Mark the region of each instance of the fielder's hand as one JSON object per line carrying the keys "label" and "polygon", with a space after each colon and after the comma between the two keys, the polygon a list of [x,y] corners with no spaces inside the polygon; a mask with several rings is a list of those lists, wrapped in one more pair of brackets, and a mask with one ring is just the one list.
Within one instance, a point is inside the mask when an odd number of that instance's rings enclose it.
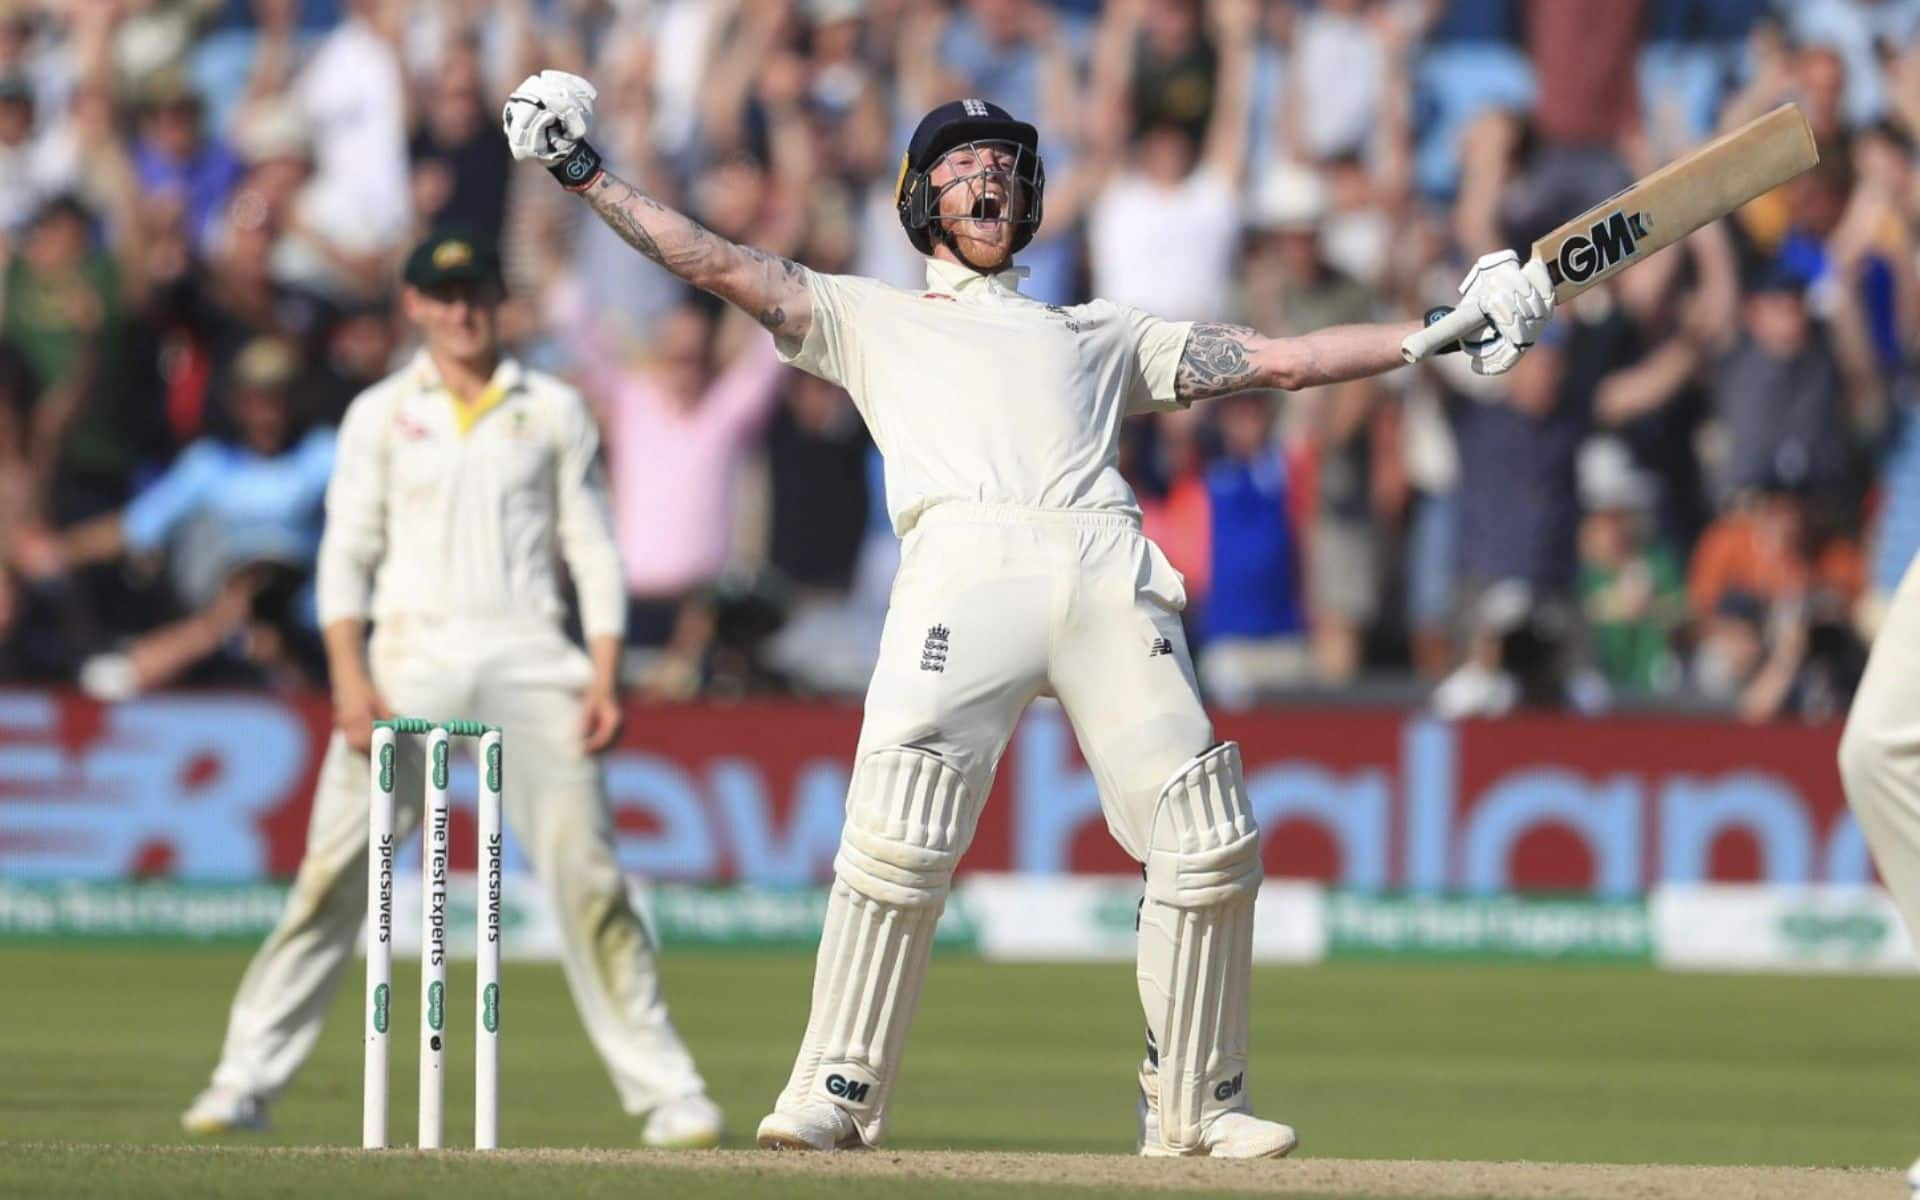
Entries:
{"label": "fielder's hand", "polygon": [[370,751],[373,720],[392,719],[392,712],[370,679],[362,676],[336,678],[333,689],[334,715],[336,727],[341,731],[349,748],[362,755]]}
{"label": "fielder's hand", "polygon": [[618,736],[623,724],[623,712],[615,687],[596,683],[583,696],[581,710],[581,733],[583,745],[588,752],[597,754],[611,746]]}
{"label": "fielder's hand", "polygon": [[1464,302],[1473,301],[1491,324],[1494,336],[1461,343],[1473,371],[1484,376],[1506,373],[1533,344],[1553,313],[1554,303],[1551,283],[1544,263],[1530,259],[1523,267],[1515,251],[1504,250],[1481,257],[1458,288]]}
{"label": "fielder's hand", "polygon": [[584,140],[592,123],[597,91],[586,79],[558,70],[545,70],[524,80],[509,97],[503,110],[503,129],[511,152],[517,160],[535,159],[548,167],[564,185],[573,190],[584,190],[601,173],[600,158]]}

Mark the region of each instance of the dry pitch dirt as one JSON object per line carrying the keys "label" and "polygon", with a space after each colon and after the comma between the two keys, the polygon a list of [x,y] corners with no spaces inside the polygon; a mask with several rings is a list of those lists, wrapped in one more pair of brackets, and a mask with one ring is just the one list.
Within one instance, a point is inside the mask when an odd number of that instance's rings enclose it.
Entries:
{"label": "dry pitch dirt", "polygon": [[[865,1182],[929,1180],[1001,1184],[1013,1189],[1057,1185],[1239,1194],[1418,1198],[1422,1200],[1904,1200],[1906,1189],[1900,1171],[1871,1169],[1364,1160],[1311,1158],[1258,1162],[1141,1159],[1126,1156],[942,1151],[877,1151],[820,1155],[731,1150],[702,1153],[645,1151],[531,1150],[490,1151],[486,1159],[643,1168],[650,1172],[684,1170],[710,1177],[732,1170],[765,1179],[785,1175],[826,1177]],[[284,1148],[265,1152],[272,1156],[359,1155],[360,1151]],[[221,1154],[216,1147],[146,1147],[147,1153]]]}
{"label": "dry pitch dirt", "polygon": [[1903,1200],[1906,1191],[1899,1171],[1863,1169],[1358,1160],[1302,1158],[1260,1162],[1143,1159],[1114,1155],[1013,1154],[940,1151],[898,1152],[884,1150],[826,1156],[729,1151],[693,1156],[648,1155],[651,1166],[732,1166],[744,1171],[814,1173],[861,1180],[932,1178],[1025,1185],[1063,1184],[1278,1195],[1293,1193],[1379,1197],[1546,1200]]}

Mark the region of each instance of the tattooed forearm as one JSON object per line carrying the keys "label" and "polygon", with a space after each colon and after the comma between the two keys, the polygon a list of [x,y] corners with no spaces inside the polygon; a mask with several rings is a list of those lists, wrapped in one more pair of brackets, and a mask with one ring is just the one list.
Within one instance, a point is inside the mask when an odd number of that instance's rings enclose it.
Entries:
{"label": "tattooed forearm", "polygon": [[608,172],[584,193],[588,204],[621,238],[646,257],[695,286],[715,294],[745,310],[779,337],[796,338],[804,336],[811,321],[811,296],[803,267],[779,255],[729,242]]}
{"label": "tattooed forearm", "polygon": [[656,263],[665,263],[657,242],[629,213],[622,209],[614,208],[602,212],[604,219],[622,238]]}
{"label": "tattooed forearm", "polygon": [[1254,330],[1243,326],[1212,323],[1197,323],[1192,327],[1176,372],[1176,394],[1183,400],[1203,399],[1260,386],[1267,386],[1253,360],[1252,350],[1267,339]]}
{"label": "tattooed forearm", "polygon": [[1193,326],[1176,373],[1176,396],[1189,401],[1260,388],[1294,391],[1380,374],[1403,365],[1399,345],[1417,327],[1414,323],[1334,326],[1296,337],[1269,338],[1243,326],[1201,323]]}
{"label": "tattooed forearm", "polygon": [[701,285],[700,273],[708,265],[719,240],[697,222],[673,211],[608,172],[585,193],[588,203],[617,234],[647,257],[690,282]]}

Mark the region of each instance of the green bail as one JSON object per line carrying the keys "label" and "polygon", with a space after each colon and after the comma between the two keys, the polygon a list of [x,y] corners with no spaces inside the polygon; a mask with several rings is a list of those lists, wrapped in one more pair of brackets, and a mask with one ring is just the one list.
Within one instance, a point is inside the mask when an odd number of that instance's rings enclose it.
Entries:
{"label": "green bail", "polygon": [[388,719],[374,721],[374,727],[389,729],[399,734],[424,734],[430,732],[433,727],[433,722],[422,718],[406,717],[397,717]]}
{"label": "green bail", "polygon": [[469,719],[459,719],[441,722],[415,717],[395,717],[374,721],[374,727],[388,729],[398,734],[427,734],[438,728],[453,736],[479,738],[491,733],[500,732],[500,727]]}

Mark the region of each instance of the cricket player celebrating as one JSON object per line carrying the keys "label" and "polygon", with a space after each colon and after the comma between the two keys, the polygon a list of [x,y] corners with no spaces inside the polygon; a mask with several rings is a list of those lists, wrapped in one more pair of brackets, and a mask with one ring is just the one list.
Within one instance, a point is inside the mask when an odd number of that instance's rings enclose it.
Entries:
{"label": "cricket player celebrating", "polygon": [[[1143,1154],[1281,1157],[1297,1143],[1292,1128],[1250,1115],[1246,1087],[1252,912],[1263,869],[1236,745],[1216,742],[1200,702],[1179,616],[1183,581],[1141,532],[1138,505],[1115,465],[1123,418],[1249,388],[1298,389],[1381,372],[1402,363],[1400,343],[1416,326],[1352,326],[1281,341],[1230,325],[1169,323],[1109,301],[1059,308],[1022,297],[1012,260],[1041,222],[1044,177],[1035,128],[976,98],[943,104],[921,120],[903,160],[896,201],[908,238],[928,258],[924,291],[902,291],[868,279],[826,276],[759,250],[729,243],[606,171],[586,139],[596,93],[584,79],[550,70],[528,79],[507,100],[503,121],[515,157],[540,160],[644,256],[758,317],[789,362],[848,389],[885,458],[888,507],[904,546],[855,761],[806,1030],[790,1080],[757,1133],[761,1147],[828,1150],[880,1141],[940,913],[1015,721],[1032,698],[1049,693],[1064,704],[1096,779],[1110,832],[1146,870],[1136,973],[1149,1036],[1140,1074]],[[1504,254],[1481,260],[1462,290],[1496,316],[1496,334],[1470,349],[1481,371],[1503,372],[1523,353],[1552,309],[1546,277]]]}
{"label": "cricket player celebrating", "polygon": [[[404,309],[425,343],[411,363],[357,397],[344,418],[328,497],[316,588],[338,723],[321,769],[304,857],[281,920],[242,978],[213,1082],[182,1117],[190,1132],[264,1128],[268,1106],[311,1050],[365,918],[370,722],[395,714],[473,718],[507,729],[505,814],[555,904],[563,939],[565,972],[590,1039],[605,1061],[626,1111],[648,1116],[641,1138],[656,1147],[717,1144],[723,1121],[668,1017],[646,932],[630,906],[612,847],[610,817],[596,753],[612,743],[622,722],[615,680],[624,618],[624,591],[592,416],[577,392],[502,355],[498,335],[501,275],[495,248],[475,239],[441,234],[416,247],[405,266]],[[396,833],[419,820],[421,762],[418,745],[402,756]],[[573,577],[589,654],[564,636],[556,564],[562,559]]]}

